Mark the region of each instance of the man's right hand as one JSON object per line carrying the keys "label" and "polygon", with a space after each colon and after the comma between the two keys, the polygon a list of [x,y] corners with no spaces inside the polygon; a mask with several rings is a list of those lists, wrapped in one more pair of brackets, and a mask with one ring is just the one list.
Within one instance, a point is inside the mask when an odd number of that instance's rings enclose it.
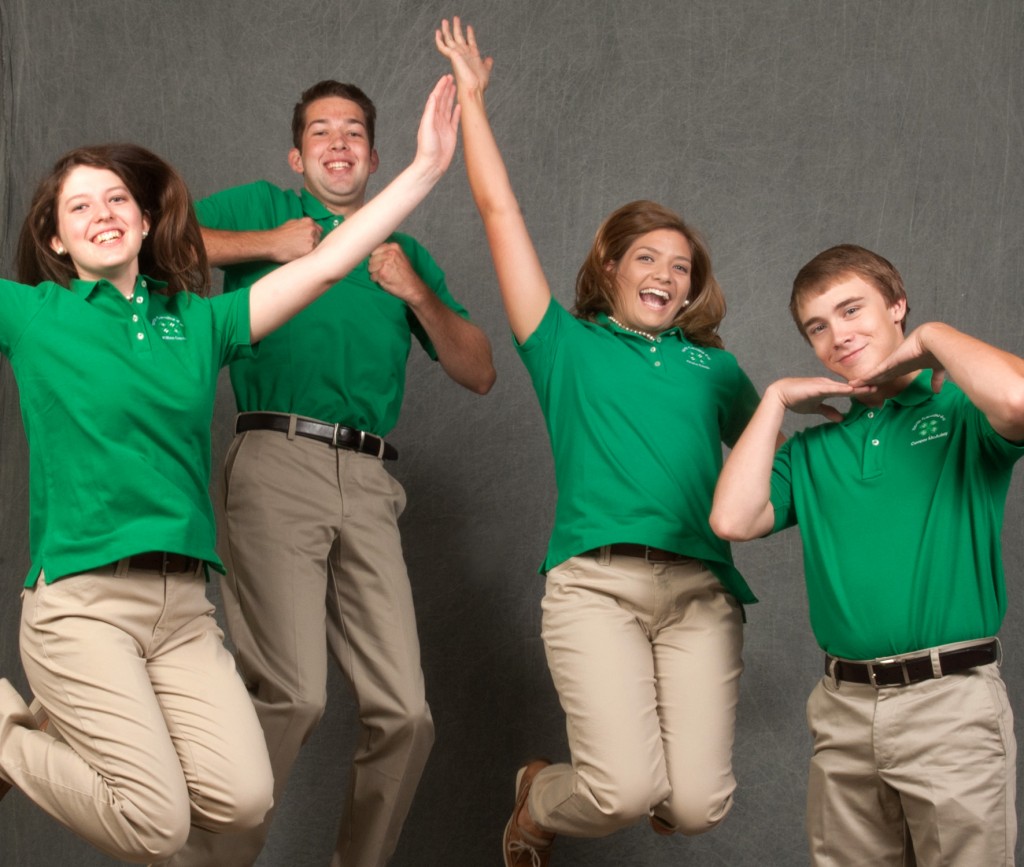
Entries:
{"label": "man's right hand", "polygon": [[271,254],[271,261],[281,264],[287,263],[312,251],[320,241],[322,234],[322,229],[311,217],[303,217],[287,221],[268,233],[272,238],[270,250]]}

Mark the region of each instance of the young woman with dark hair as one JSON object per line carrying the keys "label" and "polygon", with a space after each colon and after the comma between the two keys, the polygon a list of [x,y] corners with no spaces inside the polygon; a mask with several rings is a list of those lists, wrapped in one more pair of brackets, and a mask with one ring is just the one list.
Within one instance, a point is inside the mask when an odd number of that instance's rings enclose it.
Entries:
{"label": "young woman with dark hair", "polygon": [[315,299],[368,255],[428,193],[450,163],[459,123],[450,76],[437,84],[423,111],[415,160],[390,185],[304,257],[281,267],[244,290],[208,299],[209,269],[188,191],[178,174],[160,158],[139,146],[118,144],[74,150],[60,159],[37,191],[17,249],[20,282],[0,281],[0,349],[9,359],[18,383],[30,455],[30,569],[24,583],[20,646],[27,679],[49,721],[45,732],[8,680],[0,680],[0,790],[16,785],[47,813],[110,855],[136,863],[165,860],[183,845],[191,824],[221,832],[259,824],[271,804],[272,778],[261,729],[205,596],[205,569],[224,571],[215,551],[213,512],[209,501],[210,429],[218,371]]}

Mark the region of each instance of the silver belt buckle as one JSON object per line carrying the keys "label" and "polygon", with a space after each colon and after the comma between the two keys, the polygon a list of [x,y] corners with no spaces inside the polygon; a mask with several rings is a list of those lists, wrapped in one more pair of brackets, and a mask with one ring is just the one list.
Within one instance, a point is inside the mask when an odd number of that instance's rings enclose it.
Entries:
{"label": "silver belt buckle", "polygon": [[[363,430],[359,430],[359,439],[358,452],[365,454],[375,454],[365,449],[366,436],[376,436],[374,435],[369,435]],[[376,452],[377,459],[384,460],[385,440],[381,437],[377,437],[378,441],[378,446]]]}
{"label": "silver belt buckle", "polygon": [[896,684],[879,684],[876,677],[875,666],[885,666],[898,663],[902,673],[903,681],[903,685],[909,685],[910,681],[909,674],[905,659],[885,658],[866,663],[868,670],[870,684],[877,689]]}
{"label": "silver belt buckle", "polygon": [[338,438],[340,427],[340,423],[336,423],[333,427],[333,432],[331,442],[331,446],[335,448],[339,448],[338,442]]}

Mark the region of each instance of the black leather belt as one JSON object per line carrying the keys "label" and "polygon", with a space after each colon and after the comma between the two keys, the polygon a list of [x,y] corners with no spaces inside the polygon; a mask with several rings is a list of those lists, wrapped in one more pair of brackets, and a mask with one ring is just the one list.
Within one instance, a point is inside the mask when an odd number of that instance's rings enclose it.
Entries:
{"label": "black leather belt", "polygon": [[[370,455],[374,455],[383,460],[396,460],[399,454],[394,447],[375,435],[339,424],[335,425],[303,417],[296,416],[294,434],[322,442],[337,448],[342,448]],[[236,434],[254,430],[271,430],[286,433],[290,430],[291,416],[281,414],[253,412],[239,414],[236,420]]]}
{"label": "black leather belt", "polygon": [[183,555],[165,552],[146,552],[126,558],[129,568],[140,570],[155,571],[162,574],[185,573],[198,572],[201,562],[198,558],[187,557]]}
{"label": "black leather belt", "polygon": [[871,685],[876,687],[904,686],[946,675],[962,672],[972,668],[997,662],[999,658],[999,647],[996,638],[982,644],[939,652],[939,662],[941,674],[937,675],[933,668],[931,656],[926,650],[922,655],[900,656],[889,659],[884,658],[869,662],[851,661],[826,655],[825,664],[826,675],[837,680]]}
{"label": "black leather belt", "polygon": [[585,552],[580,556],[591,556],[598,557],[602,555],[603,550],[608,550],[611,554],[641,558],[651,562],[673,562],[690,559],[677,553],[636,543],[615,543],[610,545],[597,548]]}

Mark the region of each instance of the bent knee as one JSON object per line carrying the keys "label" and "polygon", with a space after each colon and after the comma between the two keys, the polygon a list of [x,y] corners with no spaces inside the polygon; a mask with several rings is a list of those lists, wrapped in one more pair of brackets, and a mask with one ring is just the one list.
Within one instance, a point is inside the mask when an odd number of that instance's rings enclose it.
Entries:
{"label": "bent knee", "polygon": [[416,712],[407,716],[406,727],[413,732],[413,737],[419,744],[424,745],[428,749],[433,745],[435,734],[435,729],[431,713],[428,705],[424,703]]}
{"label": "bent knee", "polygon": [[285,693],[274,695],[259,696],[259,703],[265,708],[273,708],[276,713],[288,718],[290,727],[300,729],[308,735],[318,724],[324,715],[327,700],[325,691],[321,691],[301,692],[297,694]]}
{"label": "bent knee", "polygon": [[665,797],[666,791],[651,791],[649,780],[637,779],[633,781],[621,780],[608,786],[603,786],[601,791],[592,790],[593,799],[602,816],[602,825],[609,833],[629,826],[650,814],[651,806]]}
{"label": "bent knee", "polygon": [[390,731],[389,738],[392,742],[404,744],[408,752],[429,752],[434,742],[434,725],[429,707],[425,702],[413,710],[408,710],[389,727]]}
{"label": "bent knee", "polygon": [[215,796],[208,794],[193,801],[193,823],[205,830],[215,833],[240,832],[252,829],[260,826],[273,805],[273,778],[268,764],[263,773],[251,773],[231,786],[226,786]]}
{"label": "bent knee", "polygon": [[674,827],[677,832],[687,836],[695,836],[711,830],[721,822],[732,808],[733,802],[732,791],[726,795],[709,798],[677,797],[673,795],[656,813],[664,822]]}
{"label": "bent knee", "polygon": [[127,862],[144,864],[161,862],[170,858],[186,844],[190,830],[191,823],[190,812],[186,802],[181,807],[173,810],[173,815],[149,816],[133,821],[129,831],[117,841],[112,854]]}
{"label": "bent knee", "polygon": [[223,830],[238,831],[248,830],[260,826],[273,806],[273,777],[268,768],[268,774],[257,785],[251,782],[247,784],[247,790],[235,792],[231,808],[226,815],[227,821]]}
{"label": "bent knee", "polygon": [[272,783],[260,791],[252,791],[248,797],[237,797],[229,818],[229,823],[224,830],[243,831],[258,827],[262,824],[273,805]]}

